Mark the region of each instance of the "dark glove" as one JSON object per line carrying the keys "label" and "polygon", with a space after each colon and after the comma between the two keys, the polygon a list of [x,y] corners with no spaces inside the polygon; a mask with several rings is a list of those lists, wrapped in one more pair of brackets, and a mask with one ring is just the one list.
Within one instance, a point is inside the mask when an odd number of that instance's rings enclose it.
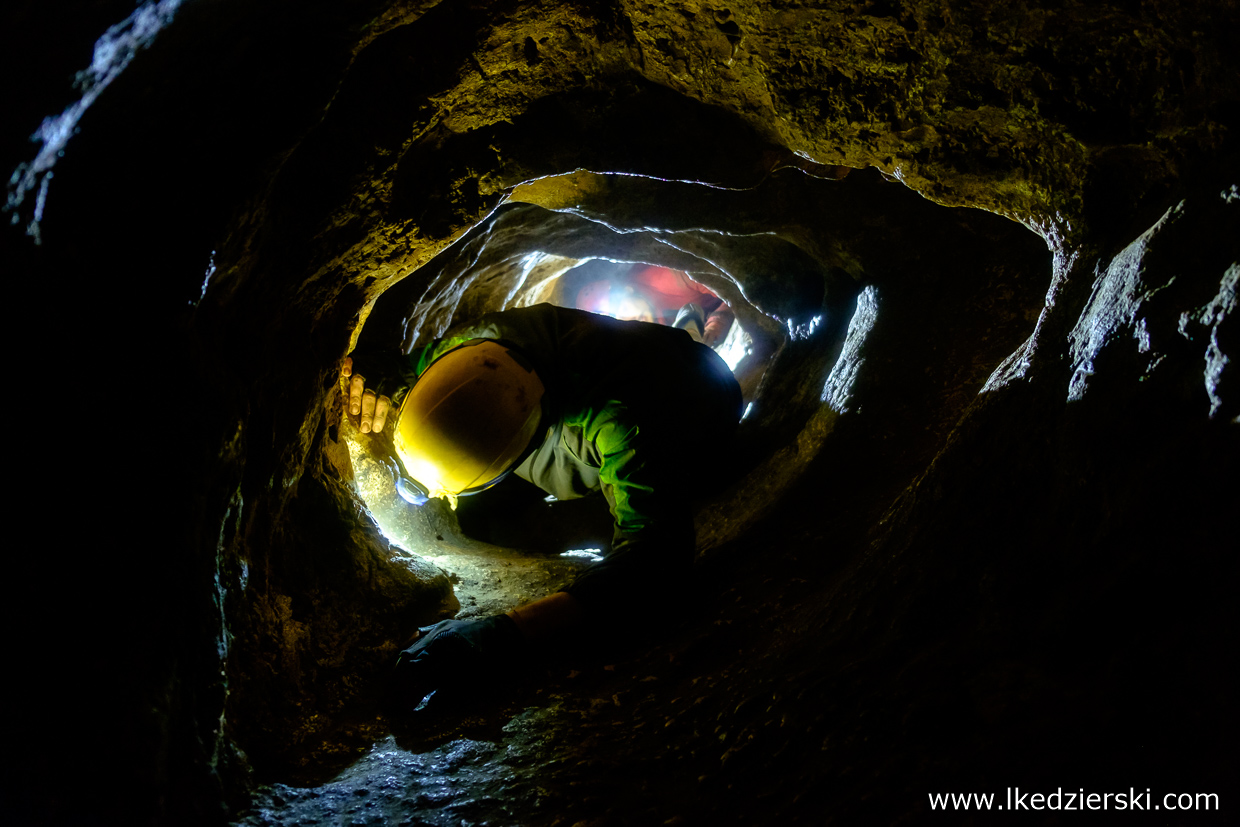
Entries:
{"label": "dark glove", "polygon": [[505,614],[477,620],[446,620],[420,630],[421,636],[415,644],[399,654],[394,668],[398,691],[408,699],[416,702],[432,691],[446,687],[460,687],[471,682],[493,680],[518,664],[524,647],[524,638],[514,621]]}

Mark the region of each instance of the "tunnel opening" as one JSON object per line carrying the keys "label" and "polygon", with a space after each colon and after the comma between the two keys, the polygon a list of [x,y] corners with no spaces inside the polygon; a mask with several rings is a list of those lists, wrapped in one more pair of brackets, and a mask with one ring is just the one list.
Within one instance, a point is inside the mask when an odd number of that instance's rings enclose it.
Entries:
{"label": "tunnel opening", "polygon": [[[133,584],[109,562],[29,580],[86,579],[83,617],[120,620],[96,641],[57,626],[48,639],[80,641],[62,683],[124,671],[140,697],[121,708],[98,699],[66,727],[74,739],[136,755],[137,783],[81,782],[128,824],[136,807],[176,823],[362,821],[817,821],[824,812],[859,822],[917,821],[926,790],[1029,778],[1052,787],[1065,777],[1212,785],[1231,783],[1234,685],[1218,652],[1232,651],[1226,525],[1236,444],[1227,352],[1234,319],[1234,186],[1235,52],[1196,9],[1045,6],[1021,21],[978,6],[946,19],[908,9],[697,10],[644,6],[435,4],[322,5],[290,27],[283,7],[227,2],[186,6],[91,108],[61,165],[35,169],[9,219],[43,243],[13,256],[28,285],[74,284],[84,325],[122,353],[147,353],[146,375],[169,378],[176,423],[150,425],[151,467],[174,465],[184,486],[117,485],[92,514],[102,526],[134,511],[128,492],[147,492],[132,561],[161,587]],[[734,464],[743,481],[698,512],[700,613],[641,650],[550,668],[474,717],[387,719],[373,695],[407,629],[462,608],[441,568],[384,541],[352,487],[366,456],[342,438],[333,367],[363,331],[403,347],[503,303],[478,279],[496,229],[536,235],[513,272],[592,260],[675,268],[727,298],[761,365]],[[59,755],[15,776],[50,790]],[[150,256],[132,256],[133,215],[149,227]],[[427,514],[420,536],[437,538],[461,516]],[[405,288],[417,315],[403,320],[384,302]],[[107,251],[126,264],[124,278],[95,278]],[[1070,376],[1088,376],[1088,391],[1065,408]],[[129,409],[118,405],[109,432],[129,433]],[[134,186],[135,169],[175,171]],[[112,375],[95,377],[101,400],[116,390]],[[48,32],[72,25],[40,11]]]}
{"label": "tunnel opening", "polygon": [[[535,205],[514,203],[490,216],[410,279],[418,292],[398,283],[374,301],[357,341],[400,341],[403,351],[424,344],[450,327],[488,312],[545,303],[627,320],[681,327],[719,353],[741,384],[747,413],[759,395],[763,376],[787,343],[789,323],[754,306],[742,288],[763,275],[727,272],[738,267],[726,257],[712,261],[675,249],[650,225],[636,232],[648,238],[639,242],[609,224],[607,215],[587,219],[552,212]],[[602,494],[562,502],[513,477],[450,508],[441,499],[412,509],[393,484],[391,434],[364,434],[347,424],[343,431],[358,491],[382,534],[399,549],[448,570],[461,606],[458,617],[489,616],[559,590],[586,566],[604,556],[610,547],[612,523]],[[825,283],[828,268],[801,254],[802,273],[782,273],[784,281],[798,282],[799,293],[776,307],[795,320],[822,318],[826,289],[815,290],[813,282]],[[757,238],[751,233],[744,243],[774,250],[772,258],[790,257],[782,248],[799,249],[774,234]],[[732,451],[732,445],[703,445],[697,451]],[[731,235],[719,232],[719,243],[726,248]],[[718,284],[726,300],[702,282]],[[662,265],[666,260],[694,272]],[[689,442],[693,423],[684,423]]]}
{"label": "tunnel opening", "polygon": [[[740,234],[685,215],[688,232],[654,229],[657,217],[636,216],[633,229],[617,232],[615,215],[582,216],[517,201],[499,208],[423,268],[392,284],[369,307],[355,341],[386,341],[406,350],[437,337],[456,323],[490,311],[545,301],[571,303],[599,273],[631,272],[634,267],[673,267],[730,300],[740,331],[755,331],[737,375],[745,375],[747,414],[735,442],[735,480],[700,504],[696,515],[700,561],[719,553],[729,567],[758,565],[733,559],[738,541],[777,514],[793,490],[851,487],[847,480],[804,483],[832,460],[857,471],[895,465],[908,470],[928,462],[935,445],[998,364],[1031,331],[1050,272],[1050,255],[1041,239],[1012,222],[982,212],[941,208],[867,170],[843,180],[814,179],[792,169],[745,193],[699,187],[700,210],[720,213],[719,200],[792,201],[791,211],[831,205],[817,219],[833,223],[833,241],[812,255],[787,239],[800,237],[775,214]],[[562,588],[593,559],[577,552],[606,551],[612,525],[602,498],[552,502],[527,483],[504,484],[476,498],[462,497],[456,513],[439,501],[412,509],[395,490],[383,459],[390,447],[381,437],[344,426],[341,431],[358,491],[381,532],[392,542],[395,565],[430,563],[447,571],[458,603],[445,611],[463,618],[489,616]],[[860,368],[868,359],[919,396],[877,429],[897,433],[944,380],[958,385],[958,395],[937,401],[936,422],[919,421],[886,446],[868,439],[842,446],[870,428],[864,400],[875,392]],[[391,743],[378,733],[402,725],[386,719],[364,737],[337,741],[346,754],[316,766],[304,764],[293,774],[308,786],[324,782],[367,747],[389,756],[433,746],[406,731]],[[886,325],[925,330],[927,345],[913,352],[875,344],[870,334]],[[685,253],[704,236],[710,240],[710,260]],[[972,366],[965,374],[947,364],[968,351]],[[897,234],[907,243],[893,247],[885,235]],[[631,210],[622,196],[614,212]],[[961,290],[974,298],[960,303]]]}

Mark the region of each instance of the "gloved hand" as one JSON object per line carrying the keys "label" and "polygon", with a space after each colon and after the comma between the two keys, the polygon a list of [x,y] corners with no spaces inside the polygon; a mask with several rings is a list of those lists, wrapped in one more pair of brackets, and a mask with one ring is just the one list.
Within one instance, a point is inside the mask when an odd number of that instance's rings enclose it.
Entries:
{"label": "gloved hand", "polygon": [[395,677],[398,691],[415,704],[432,691],[446,687],[458,687],[470,682],[495,678],[518,664],[524,645],[523,635],[511,618],[503,614],[479,620],[446,620],[419,630],[421,635],[415,644],[399,654],[395,668]]}

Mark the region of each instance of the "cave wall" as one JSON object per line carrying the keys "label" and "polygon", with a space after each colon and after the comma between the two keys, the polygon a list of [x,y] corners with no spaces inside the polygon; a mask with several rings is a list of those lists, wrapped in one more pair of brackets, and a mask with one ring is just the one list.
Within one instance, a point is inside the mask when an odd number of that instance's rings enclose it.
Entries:
{"label": "cave wall", "polygon": [[[780,490],[772,525],[797,526],[837,494],[854,506],[851,525],[826,516],[799,541],[822,544],[826,525],[851,541],[844,588],[816,595],[851,619],[827,617],[828,644],[877,652],[850,680],[856,693],[883,683],[907,652],[924,653],[926,620],[947,642],[1007,638],[1020,668],[975,678],[997,738],[1014,730],[1001,689],[1035,669],[1034,695],[1064,697],[1075,673],[1019,659],[1072,638],[1116,644],[1128,654],[1102,676],[1126,709],[1148,710],[1163,682],[1126,696],[1137,673],[1136,639],[1175,657],[1174,698],[1199,702],[1189,731],[1236,731],[1217,701],[1235,618],[1226,613],[1225,514],[1235,453],[1232,363],[1235,243],[1236,4],[838,4],[816,9],[765,4],[543,3],[186,3],[86,112],[54,167],[11,185],[2,258],[27,312],[11,333],[27,383],[55,366],[53,388],[88,403],[90,450],[81,452],[77,407],[52,448],[18,439],[17,467],[37,469],[32,489],[81,494],[69,551],[22,553],[15,578],[57,595],[16,649],[29,683],[17,739],[30,750],[11,756],[17,811],[34,823],[131,816],[168,823],[215,822],[246,801],[250,765],[285,770],[341,724],[336,715],[372,690],[352,676],[374,674],[411,625],[452,609],[446,580],[434,572],[401,570],[348,489],[349,471],[338,442],[334,371],[377,298],[392,285],[415,292],[429,285],[427,265],[506,197],[623,226],[773,232],[822,265],[828,291],[885,282],[862,239],[890,226],[855,223],[833,234],[830,197],[798,217],[799,202],[710,211],[687,181],[735,191],[781,176],[838,177],[837,167],[874,167],[938,204],[984,208],[1039,232],[1051,254],[1042,309],[1007,362],[986,350],[935,422],[882,469],[885,477],[846,493],[815,481]],[[7,77],[31,76],[11,105],[13,129],[29,132],[62,104],[102,25],[125,17],[129,4],[77,3],[63,19],[24,3],[6,10],[6,29],[29,35],[8,57]],[[817,427],[807,480],[846,450],[827,441],[816,388],[800,388],[794,418],[767,431],[776,451]],[[893,325],[858,376],[855,397],[880,410],[901,392],[880,352],[903,334]],[[61,743],[110,759],[111,768],[68,788],[53,782]],[[876,708],[941,714],[908,674]],[[1198,769],[1218,755],[1218,741],[1167,727],[1161,744],[1202,747]],[[865,403],[855,401],[834,436],[866,433]],[[578,170],[651,176],[622,192]],[[917,646],[872,639],[891,615]],[[950,663],[975,663],[957,651],[931,661],[943,693]],[[63,505],[34,506],[32,523],[61,525]],[[14,138],[4,144],[9,169],[29,161],[30,149]],[[973,595],[946,615],[936,592]],[[894,432],[918,413],[910,410],[871,431]],[[788,658],[819,652],[795,635]],[[846,744],[865,737],[864,728],[837,731]],[[976,374],[999,368],[979,397]],[[1079,667],[1087,650],[1077,642],[1067,660]]]}

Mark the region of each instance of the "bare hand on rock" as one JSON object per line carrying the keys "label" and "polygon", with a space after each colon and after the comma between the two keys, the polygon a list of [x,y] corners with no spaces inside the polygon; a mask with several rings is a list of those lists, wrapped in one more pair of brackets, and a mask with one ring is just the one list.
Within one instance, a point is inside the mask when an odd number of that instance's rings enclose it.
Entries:
{"label": "bare hand on rock", "polygon": [[352,374],[352,357],[344,357],[341,369],[341,390],[346,402],[347,414],[362,433],[382,432],[391,408],[391,400],[385,395],[376,395],[375,391],[365,387],[365,377],[360,374]]}

